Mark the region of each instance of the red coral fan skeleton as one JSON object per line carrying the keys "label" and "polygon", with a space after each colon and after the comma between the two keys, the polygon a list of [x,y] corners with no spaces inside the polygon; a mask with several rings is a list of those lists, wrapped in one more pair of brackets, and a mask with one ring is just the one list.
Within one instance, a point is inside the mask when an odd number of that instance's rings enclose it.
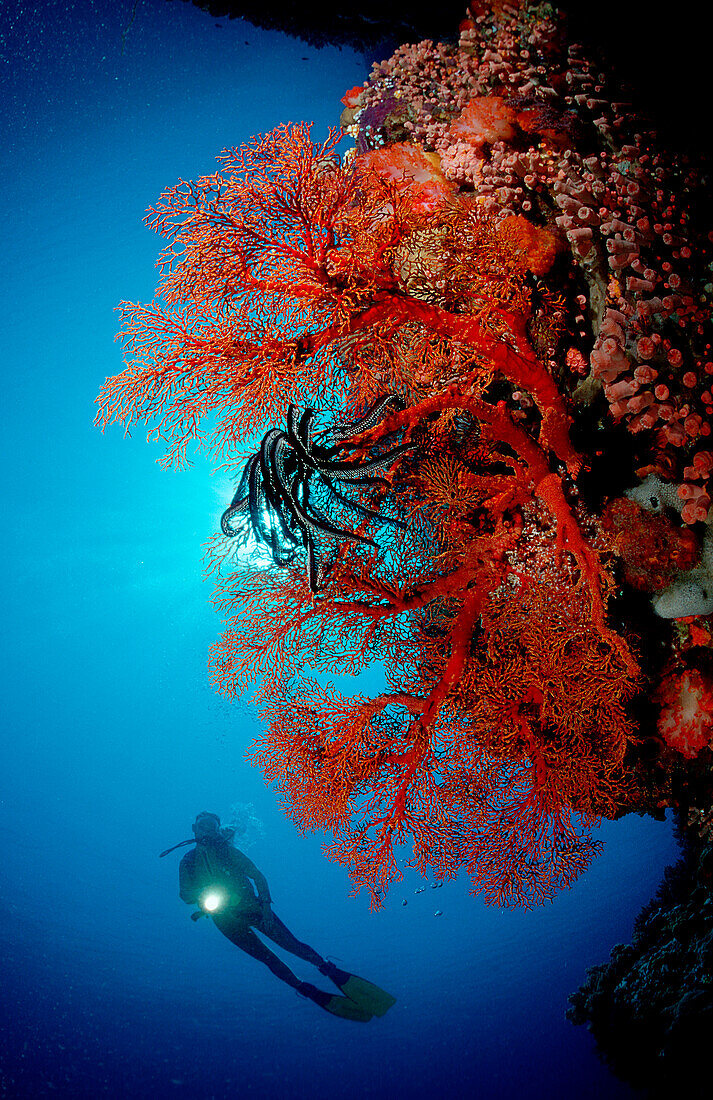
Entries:
{"label": "red coral fan skeleton", "polygon": [[[464,867],[490,902],[531,905],[573,881],[597,851],[589,826],[641,803],[643,787],[631,768],[640,731],[629,706],[642,681],[633,630],[609,615],[618,579],[655,596],[655,611],[669,619],[707,609],[713,540],[686,529],[707,519],[711,453],[701,444],[710,432],[708,313],[698,282],[709,253],[692,249],[691,172],[667,162],[607,93],[606,81],[574,46],[567,48],[549,8],[524,2],[474,6],[456,45],[406,45],[345,96],[342,123],[356,139],[356,150],[340,159],[338,131],[316,145],[306,125],[286,125],[223,157],[218,174],[170,188],[147,220],[167,238],[157,303],[124,307],[125,373],[108,380],[100,398],[99,422],[149,420],[177,463],[195,441],[230,459],[256,430],[268,432],[243,469],[214,547],[216,564],[234,559],[220,580],[217,601],[228,623],[212,657],[218,689],[236,695],[254,683],[266,729],[254,757],[283,793],[298,826],[332,831],[331,857],[347,865],[356,887],[367,885],[376,905],[398,871],[395,849],[411,839],[414,865],[445,879]],[[634,440],[628,494],[603,510],[579,488],[616,430]],[[356,673],[380,660],[387,686],[376,698],[344,697],[318,676]],[[691,716],[664,692],[664,737]],[[585,421],[602,437],[584,452],[573,429]],[[243,559],[253,542],[266,546],[272,562],[264,568]],[[680,691],[701,687],[685,672]]]}

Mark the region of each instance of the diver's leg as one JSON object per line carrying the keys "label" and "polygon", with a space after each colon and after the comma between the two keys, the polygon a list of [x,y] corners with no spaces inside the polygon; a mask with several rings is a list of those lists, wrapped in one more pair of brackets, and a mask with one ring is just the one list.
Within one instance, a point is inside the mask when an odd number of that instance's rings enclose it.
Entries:
{"label": "diver's leg", "polygon": [[[262,914],[240,917],[227,913],[213,915],[214,922],[222,933],[245,952],[263,963],[281,980],[331,1014],[354,1021],[366,1022],[372,1018],[372,1011],[358,1005],[348,997],[332,995],[306,982],[300,982],[287,966],[262,943],[252,930],[251,924],[262,931]],[[278,928],[274,929],[277,933],[272,940],[292,951],[295,946],[311,954],[299,956],[308,959],[310,955],[319,958],[310,948],[296,940],[280,921],[275,918]]]}
{"label": "diver's leg", "polygon": [[301,985],[300,981],[292,972],[255,934],[246,922],[222,914],[213,916],[214,922],[223,934],[242,950],[267,966],[275,976],[296,990]]}
{"label": "diver's leg", "polygon": [[[285,925],[272,913],[272,921],[266,921],[261,913],[250,918],[252,925],[262,934],[268,937],[279,946],[313,965],[336,985],[345,996],[329,1000],[329,995],[307,983],[302,983],[300,991],[331,1012],[354,1019],[367,1019],[374,1015],[381,1016],[396,1003],[396,998],[371,982],[339,968],[323,959],[309,946],[297,940]],[[352,1002],[351,1008],[347,1002]]]}
{"label": "diver's leg", "polygon": [[262,915],[253,921],[254,927],[280,947],[318,968],[324,965],[325,961],[317,952],[308,945],[298,940],[278,917],[273,912],[271,921],[265,921]]}

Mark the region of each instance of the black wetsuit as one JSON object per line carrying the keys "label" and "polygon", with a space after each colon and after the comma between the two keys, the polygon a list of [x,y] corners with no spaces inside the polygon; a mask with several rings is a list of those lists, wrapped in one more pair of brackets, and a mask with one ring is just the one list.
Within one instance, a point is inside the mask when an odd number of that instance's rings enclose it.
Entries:
{"label": "black wetsuit", "polygon": [[[296,939],[270,908],[271,900],[267,880],[247,856],[223,839],[201,841],[182,858],[179,868],[179,891],[181,899],[189,904],[198,904],[204,895],[214,888],[226,895],[226,901],[211,915],[215,924],[224,935],[244,951],[267,965],[276,976],[296,989],[301,982],[290,970],[258,937],[252,929],[256,929],[284,949],[317,967],[324,964],[324,960],[312,948]],[[250,880],[255,883],[256,892]]]}

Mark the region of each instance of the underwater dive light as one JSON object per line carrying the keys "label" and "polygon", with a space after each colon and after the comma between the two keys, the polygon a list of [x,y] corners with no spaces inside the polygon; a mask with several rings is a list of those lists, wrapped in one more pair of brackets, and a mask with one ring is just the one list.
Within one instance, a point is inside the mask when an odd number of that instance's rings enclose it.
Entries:
{"label": "underwater dive light", "polygon": [[211,890],[201,899],[201,905],[204,910],[210,913],[214,912],[221,907],[224,901],[224,897],[219,891]]}

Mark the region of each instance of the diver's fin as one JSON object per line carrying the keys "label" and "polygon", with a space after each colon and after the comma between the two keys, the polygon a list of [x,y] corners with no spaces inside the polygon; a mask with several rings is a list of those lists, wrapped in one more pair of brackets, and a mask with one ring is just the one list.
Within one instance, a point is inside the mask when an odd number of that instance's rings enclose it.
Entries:
{"label": "diver's fin", "polygon": [[366,1007],[358,1004],[347,996],[330,995],[327,1003],[322,1005],[325,1010],[337,1016],[348,1019],[360,1022],[367,1022],[372,1019],[373,1013]]}
{"label": "diver's fin", "polygon": [[367,980],[343,970],[331,963],[327,963],[319,969],[326,976],[337,985],[345,996],[373,1015],[382,1016],[396,1003],[396,998],[373,983]]}
{"label": "diver's fin", "polygon": [[300,994],[307,997],[331,1014],[358,1022],[368,1022],[372,1017],[373,1013],[364,1006],[358,1004],[346,996],[333,995],[320,989],[306,982],[302,982],[297,989]]}
{"label": "diver's fin", "polygon": [[347,981],[340,987],[345,996],[364,1009],[377,1016],[383,1016],[396,1002],[396,998],[373,983],[358,976],[350,974]]}

